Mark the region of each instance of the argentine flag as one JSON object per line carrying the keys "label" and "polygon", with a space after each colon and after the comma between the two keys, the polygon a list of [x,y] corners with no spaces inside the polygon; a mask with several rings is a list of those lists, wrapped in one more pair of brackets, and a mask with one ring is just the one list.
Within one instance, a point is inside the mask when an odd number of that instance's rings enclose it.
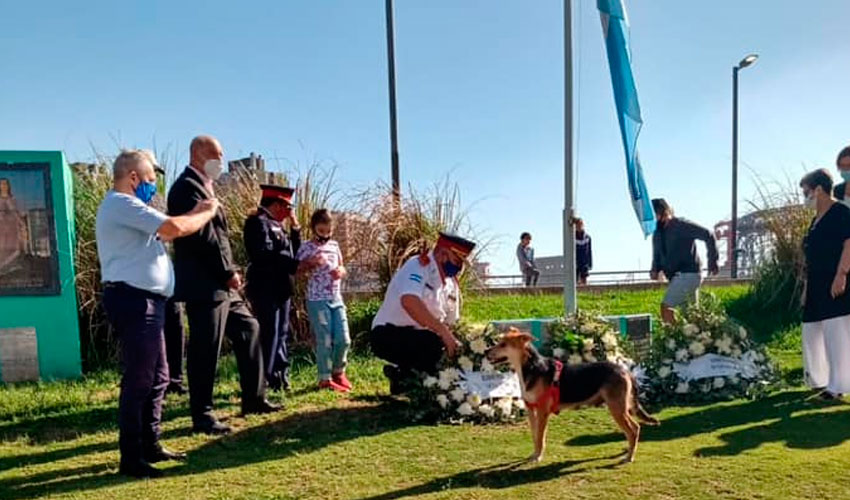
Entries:
{"label": "argentine flag", "polygon": [[637,93],[631,66],[630,51],[628,45],[628,23],[625,8],[622,0],[597,0],[597,6],[600,13],[614,95],[625,154],[628,185],[634,210],[645,236],[652,234],[656,226],[655,217],[645,183],[636,145],[642,122]]}

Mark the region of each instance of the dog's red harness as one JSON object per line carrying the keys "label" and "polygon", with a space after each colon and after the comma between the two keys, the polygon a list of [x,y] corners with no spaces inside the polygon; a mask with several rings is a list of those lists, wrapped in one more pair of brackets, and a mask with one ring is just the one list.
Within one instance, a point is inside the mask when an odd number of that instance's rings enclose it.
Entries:
{"label": "dog's red harness", "polygon": [[555,365],[555,372],[552,385],[533,403],[525,401],[526,407],[534,409],[540,407],[546,408],[547,402],[549,406],[548,411],[553,414],[559,414],[560,398],[560,388],[559,383],[563,365],[561,361],[557,360],[553,360]]}

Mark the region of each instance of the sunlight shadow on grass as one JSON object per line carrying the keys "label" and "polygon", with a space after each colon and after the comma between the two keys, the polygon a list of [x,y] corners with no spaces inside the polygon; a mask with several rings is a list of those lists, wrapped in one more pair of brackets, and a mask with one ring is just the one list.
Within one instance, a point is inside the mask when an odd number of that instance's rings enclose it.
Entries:
{"label": "sunlight shadow on grass", "polygon": [[475,469],[436,479],[420,485],[378,495],[361,498],[360,500],[391,500],[417,496],[448,490],[471,488],[503,489],[523,485],[548,481],[577,473],[616,468],[621,465],[621,460],[611,464],[597,466],[577,467],[592,462],[623,458],[621,453],[613,456],[575,460],[570,460],[543,465],[531,464],[525,461],[507,463]]}

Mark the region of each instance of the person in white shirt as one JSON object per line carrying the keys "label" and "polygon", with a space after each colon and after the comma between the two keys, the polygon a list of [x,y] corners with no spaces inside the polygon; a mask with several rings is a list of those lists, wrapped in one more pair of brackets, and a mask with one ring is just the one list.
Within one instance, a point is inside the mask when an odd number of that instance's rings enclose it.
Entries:
{"label": "person in white shirt", "polygon": [[372,349],[376,356],[392,363],[384,368],[384,373],[390,380],[390,393],[397,394],[403,392],[403,384],[413,370],[434,373],[444,352],[450,357],[454,356],[458,343],[450,328],[460,319],[461,295],[457,278],[462,271],[466,260],[474,249],[475,243],[458,236],[440,233],[437,243],[427,257],[413,257],[399,269],[390,282],[384,300],[373,322],[370,341]]}

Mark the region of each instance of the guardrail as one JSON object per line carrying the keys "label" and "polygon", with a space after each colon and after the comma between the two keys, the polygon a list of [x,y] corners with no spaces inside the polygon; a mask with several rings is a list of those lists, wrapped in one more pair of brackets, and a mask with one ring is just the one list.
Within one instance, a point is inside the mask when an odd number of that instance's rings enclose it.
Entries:
{"label": "guardrail", "polygon": [[[590,272],[586,286],[603,286],[641,284],[650,284],[655,282],[650,278],[650,270],[629,270],[625,271],[610,271]],[[482,289],[519,288],[525,287],[525,276],[518,274],[511,274],[507,275],[490,275],[480,278],[480,283],[476,288]],[[547,274],[541,273],[535,288],[547,288],[563,286],[566,279],[565,273],[555,273]],[[707,269],[703,269],[704,282],[725,282],[731,279],[728,272],[713,276],[708,276]],[[745,282],[749,275],[746,269],[739,269],[739,274]]]}

